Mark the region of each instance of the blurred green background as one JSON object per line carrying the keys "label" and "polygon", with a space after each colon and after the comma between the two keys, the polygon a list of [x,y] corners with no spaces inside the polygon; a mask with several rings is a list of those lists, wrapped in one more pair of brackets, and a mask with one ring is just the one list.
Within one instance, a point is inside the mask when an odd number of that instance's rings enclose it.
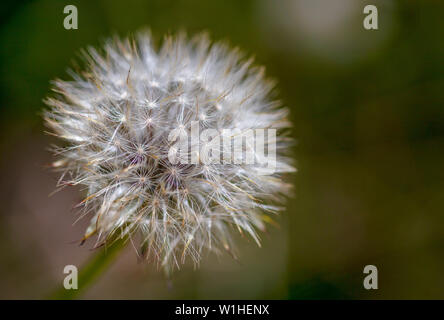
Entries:
{"label": "blurred green background", "polygon": [[[0,28],[0,298],[43,298],[64,279],[63,266],[70,264],[81,266],[91,254],[91,244],[80,247],[74,242],[81,238],[86,220],[72,226],[76,218],[73,206],[81,199],[78,190],[65,190],[49,198],[58,177],[45,167],[53,159],[46,147],[55,141],[45,134],[40,113],[44,106],[42,100],[49,92],[49,81],[55,77],[68,78],[65,71],[84,46],[99,44],[114,32],[122,36],[148,26],[158,40],[166,33],[184,29],[190,34],[207,29],[214,40],[226,40],[256,57],[256,62],[266,66],[269,76],[278,80],[280,97],[290,109],[297,143],[294,152],[299,171],[292,178],[296,186],[294,197],[289,200],[288,208],[279,219],[280,228],[271,227],[263,237],[263,249],[246,239],[238,240],[241,259],[237,262],[228,257],[205,256],[199,271],[187,266],[175,274],[170,285],[154,266],[138,263],[133,249],[129,248],[82,298],[189,299],[288,299],[359,298],[366,299],[444,299],[444,3],[439,1],[281,0],[219,0],[85,1],[43,0],[2,3]],[[379,31],[368,31],[362,27],[365,4],[375,4],[379,12]],[[379,272],[379,290],[363,289],[363,267],[368,264],[377,265]],[[78,6],[79,30],[65,30],[63,8],[69,4]]]}

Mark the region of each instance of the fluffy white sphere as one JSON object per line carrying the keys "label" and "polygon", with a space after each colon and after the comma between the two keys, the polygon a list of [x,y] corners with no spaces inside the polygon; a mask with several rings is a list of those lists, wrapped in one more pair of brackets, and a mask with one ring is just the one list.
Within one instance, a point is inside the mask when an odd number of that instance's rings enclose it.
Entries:
{"label": "fluffy white sphere", "polygon": [[[284,155],[291,140],[285,132],[290,125],[286,118],[287,110],[269,96],[274,83],[264,80],[264,68],[252,67],[252,60],[244,60],[239,50],[233,50],[221,43],[211,44],[207,36],[202,34],[189,40],[184,34],[165,38],[159,50],[155,50],[149,32],[142,32],[133,39],[115,39],[107,41],[101,53],[93,48],[84,53],[87,63],[86,71],[77,73],[71,71],[72,81],[54,80],[54,95],[45,101],[51,108],[45,112],[45,121],[54,134],[65,141],[65,146],[54,149],[59,158],[53,165],[63,172],[59,187],[78,185],[85,187],[88,196],[82,201],[82,216],[91,215],[91,223],[86,232],[84,241],[95,233],[98,245],[111,243],[116,236],[130,237],[140,244],[140,255],[153,258],[168,271],[180,265],[189,255],[197,264],[205,247],[218,253],[223,248],[232,252],[231,226],[250,235],[260,244],[256,229],[263,230],[269,214],[278,212],[290,186],[282,180],[282,173],[294,171],[289,158]],[[204,162],[198,157],[198,161],[173,163],[169,155],[178,142],[171,139],[171,132],[191,133],[193,123],[198,123],[199,130],[210,129],[230,143],[236,135],[227,135],[224,129],[235,129],[241,132],[257,129],[276,129],[277,136],[264,142],[265,148],[276,153],[272,171],[265,174],[263,162],[265,155],[243,144],[239,151],[253,153],[254,163],[234,162],[231,153],[226,157],[227,150],[223,149],[221,156],[225,161]],[[184,152],[190,156],[193,145]]]}

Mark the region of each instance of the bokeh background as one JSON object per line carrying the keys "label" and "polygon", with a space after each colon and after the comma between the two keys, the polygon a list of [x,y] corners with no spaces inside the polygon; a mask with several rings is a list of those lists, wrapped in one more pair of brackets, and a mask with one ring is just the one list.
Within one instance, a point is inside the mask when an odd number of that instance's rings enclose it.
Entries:
{"label": "bokeh background", "polygon": [[[185,29],[191,34],[207,29],[214,40],[227,40],[255,57],[257,63],[265,65],[269,76],[279,81],[280,97],[290,109],[297,143],[294,153],[299,172],[292,177],[296,187],[287,210],[278,220],[280,227],[270,227],[260,249],[249,239],[239,240],[240,262],[226,256],[206,255],[198,272],[187,265],[168,282],[154,266],[138,263],[133,248],[128,248],[82,298],[169,299],[307,299],[342,298],[383,299],[444,299],[444,3],[439,1],[341,0],[230,0],[72,1],[56,0],[1,2],[0,27],[0,299],[44,298],[63,281],[63,266],[70,264],[81,266],[93,254],[91,242],[80,248],[75,242],[81,238],[86,221],[72,225],[76,218],[73,206],[82,199],[77,189],[68,189],[48,197],[55,188],[57,176],[46,167],[53,158],[46,148],[55,141],[45,133],[41,118],[42,100],[49,92],[49,81],[55,77],[68,78],[65,71],[84,46],[99,44],[114,32],[122,36],[148,26],[159,40],[165,33]],[[368,31],[362,27],[365,4],[375,4],[379,11],[379,31]],[[377,265],[379,272],[379,290],[363,289],[363,267],[368,264]],[[79,30],[65,30],[63,8],[69,4],[77,5],[79,15]]]}

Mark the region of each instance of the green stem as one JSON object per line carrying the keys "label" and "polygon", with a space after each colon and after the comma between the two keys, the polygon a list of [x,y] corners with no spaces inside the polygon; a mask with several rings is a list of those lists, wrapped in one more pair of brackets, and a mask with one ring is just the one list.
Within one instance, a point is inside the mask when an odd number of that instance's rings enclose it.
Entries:
{"label": "green stem", "polygon": [[98,278],[107,268],[125,245],[125,240],[118,240],[113,244],[108,247],[102,249],[88,261],[86,265],[79,271],[78,278],[78,289],[65,289],[63,286],[50,295],[48,299],[61,300],[68,300],[76,298],[80,294]]}

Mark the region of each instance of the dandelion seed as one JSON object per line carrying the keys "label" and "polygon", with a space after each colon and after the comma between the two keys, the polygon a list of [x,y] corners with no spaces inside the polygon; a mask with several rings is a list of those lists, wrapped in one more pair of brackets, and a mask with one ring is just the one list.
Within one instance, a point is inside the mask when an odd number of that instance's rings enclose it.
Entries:
{"label": "dandelion seed", "polygon": [[[223,249],[235,254],[230,232],[237,229],[249,235],[260,245],[258,230],[264,230],[264,222],[273,221],[267,216],[278,212],[290,187],[283,179],[282,174],[293,171],[290,158],[285,155],[289,140],[284,131],[291,125],[286,119],[287,110],[271,99],[273,83],[265,79],[261,68],[251,67],[252,60],[245,61],[240,53],[221,43],[211,44],[207,36],[202,35],[189,39],[183,34],[167,39],[159,50],[155,50],[148,32],[137,34],[135,45],[130,39],[110,40],[106,43],[102,57],[95,49],[89,49],[87,72],[77,75],[70,81],[54,81],[55,95],[45,101],[51,108],[45,112],[46,125],[65,142],[65,147],[54,150],[59,159],[52,165],[63,172],[58,186],[79,185],[86,187],[87,194],[82,204],[82,216],[91,215],[91,222],[84,239],[96,233],[98,245],[107,244],[116,233],[133,238],[138,237],[141,251],[154,258],[168,272],[181,265],[188,257],[198,264],[205,249],[218,253]],[[222,136],[222,130],[239,128],[243,131],[259,128],[276,128],[279,133],[274,140],[276,152],[276,170],[271,176],[262,175],[260,164],[206,163],[185,164],[169,162],[168,153],[176,148],[168,138],[172,131],[179,128],[181,133],[190,133],[192,121],[200,121],[203,128],[215,129]]]}

